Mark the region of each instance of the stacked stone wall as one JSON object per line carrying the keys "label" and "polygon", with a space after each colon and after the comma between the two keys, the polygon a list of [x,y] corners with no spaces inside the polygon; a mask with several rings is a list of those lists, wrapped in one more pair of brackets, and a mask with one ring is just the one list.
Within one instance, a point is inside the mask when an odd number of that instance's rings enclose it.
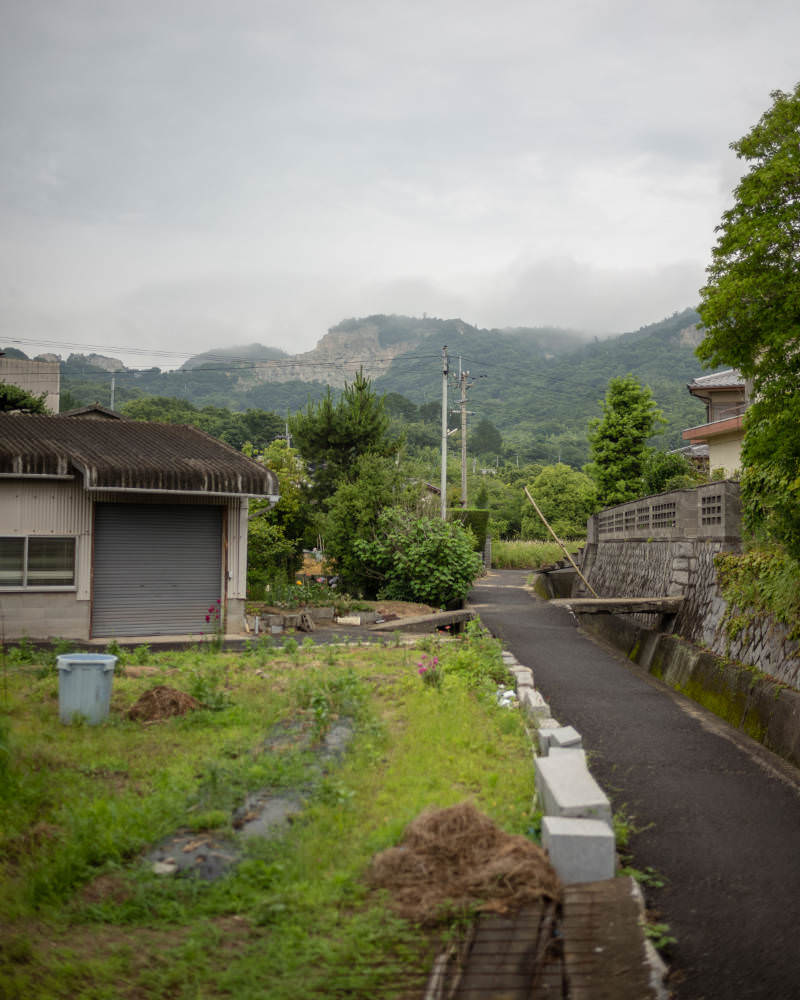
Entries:
{"label": "stacked stone wall", "polygon": [[[743,615],[741,631],[732,639],[725,627],[727,605],[719,590],[714,557],[722,551],[739,551],[741,543],[728,527],[720,531],[718,520],[703,538],[705,513],[709,510],[709,489],[708,485],[698,490],[696,503],[687,495],[694,491],[680,491],[680,495],[673,494],[677,515],[669,526],[671,537],[636,538],[633,516],[627,518],[632,527],[628,537],[621,537],[630,504],[602,512],[590,521],[587,544],[582,569],[594,590],[602,597],[684,596],[684,602],[675,622],[674,632],[690,642],[707,648],[716,654],[754,667],[788,685],[800,689],[800,643],[789,638],[785,627],[764,616]],[[735,502],[738,498],[729,484],[725,484],[727,492],[723,499],[722,525],[736,523]],[[634,624],[657,627],[659,615],[628,615],[626,619]],[[672,497],[666,495],[637,502],[640,509],[643,503],[668,503]],[[586,591],[580,584],[575,593],[585,595]],[[616,520],[615,537],[611,538],[612,528]]]}

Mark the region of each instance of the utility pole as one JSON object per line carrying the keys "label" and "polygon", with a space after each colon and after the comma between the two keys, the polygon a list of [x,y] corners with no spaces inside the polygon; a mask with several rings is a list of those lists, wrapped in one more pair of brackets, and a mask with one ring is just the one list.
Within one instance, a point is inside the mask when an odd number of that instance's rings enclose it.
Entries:
{"label": "utility pole", "polygon": [[113,410],[115,405],[115,376],[113,373],[111,376],[110,399],[110,409]]}
{"label": "utility pole", "polygon": [[442,347],[442,400],[441,431],[442,435],[441,444],[441,474],[440,483],[441,517],[442,521],[446,521],[447,495],[447,426],[448,418],[447,395],[449,369],[448,365],[447,346]]}
{"label": "utility pole", "polygon": [[467,396],[467,391],[474,383],[466,384],[469,377],[469,371],[461,371],[461,359],[459,358],[460,373],[459,378],[461,391],[460,396],[461,428],[461,505],[462,509],[467,507],[467,416],[469,411],[466,410]]}

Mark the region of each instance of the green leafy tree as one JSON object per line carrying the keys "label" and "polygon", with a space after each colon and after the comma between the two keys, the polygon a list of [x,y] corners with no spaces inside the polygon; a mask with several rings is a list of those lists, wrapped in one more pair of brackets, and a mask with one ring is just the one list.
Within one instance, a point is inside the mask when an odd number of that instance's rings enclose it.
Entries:
{"label": "green leafy tree", "polygon": [[46,394],[35,396],[16,385],[0,382],[0,412],[20,412],[28,414],[36,414],[45,415],[49,413],[45,405]]}
{"label": "green leafy tree", "polygon": [[[560,463],[555,465],[545,466],[528,487],[531,494],[558,536],[564,538],[581,537],[585,535],[587,518],[597,509],[597,489],[591,477]],[[550,538],[549,532],[529,503],[528,508],[522,518],[522,537],[528,539],[543,539]]]}
{"label": "green leafy tree", "polygon": [[480,455],[495,455],[501,453],[503,444],[501,433],[492,422],[483,417],[469,436],[469,448],[472,453]]}
{"label": "green leafy tree", "polygon": [[330,499],[328,510],[322,521],[322,531],[325,542],[326,555],[341,581],[342,588],[352,593],[374,598],[379,580],[364,565],[357,548],[357,541],[372,538],[381,512],[401,499],[400,473],[393,460],[368,454],[359,457],[351,470],[352,480],[342,480]]}
{"label": "green leafy tree", "polygon": [[706,477],[683,455],[678,452],[665,452],[654,449],[648,449],[643,466],[641,496],[647,496],[676,489],[690,488],[706,481]]}
{"label": "green leafy tree", "polygon": [[374,392],[371,381],[360,370],[352,384],[346,384],[341,397],[335,401],[329,387],[325,397],[317,403],[310,402],[305,410],[290,419],[290,427],[296,446],[309,466],[313,475],[312,500],[326,508],[340,480],[352,480],[356,474],[356,460],[362,455],[368,453],[383,457],[395,454],[400,442],[389,435],[390,418],[385,411],[383,399]]}
{"label": "green leafy tree", "polygon": [[621,503],[641,496],[642,475],[647,453],[647,442],[663,419],[649,388],[641,385],[632,374],[611,378],[602,407],[602,417],[591,420],[589,436],[592,460],[587,469],[597,485],[600,503],[605,506]]}
{"label": "green leafy tree", "polygon": [[420,518],[400,508],[388,508],[382,512],[375,526],[373,539],[358,539],[355,544],[355,552],[372,578],[380,598],[415,601],[442,607],[464,598],[481,569],[482,560],[474,550],[474,536],[459,524],[432,518]]}
{"label": "green leafy tree", "polygon": [[773,91],[773,103],[749,133],[730,146],[750,167],[734,191],[734,205],[723,214],[699,309],[706,334],[696,353],[708,365],[734,366],[752,383],[753,402],[746,415],[743,455],[742,499],[746,523],[754,533],[781,541],[796,559],[800,558],[800,401],[797,394],[800,381],[800,123],[800,84],[790,93]]}
{"label": "green leafy tree", "polygon": [[302,560],[302,548],[311,528],[307,504],[302,488],[305,468],[296,451],[288,446],[285,440],[275,440],[260,452],[248,443],[243,449],[246,454],[267,466],[277,476],[280,499],[273,507],[267,500],[255,500],[250,502],[248,529],[248,589],[256,596],[263,597],[263,586],[275,578],[285,578],[299,567]]}

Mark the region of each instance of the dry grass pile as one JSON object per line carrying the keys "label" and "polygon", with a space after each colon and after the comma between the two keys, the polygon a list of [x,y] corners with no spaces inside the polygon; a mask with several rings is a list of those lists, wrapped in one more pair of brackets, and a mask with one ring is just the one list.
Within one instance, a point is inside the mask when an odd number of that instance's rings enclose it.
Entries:
{"label": "dry grass pile", "polygon": [[507,834],[468,802],[450,808],[425,811],[409,825],[399,846],[384,851],[374,857],[367,877],[373,887],[389,890],[391,907],[400,915],[418,923],[430,925],[456,912],[473,908],[486,912],[507,913],[543,898],[559,900],[561,891],[560,881],[541,848],[522,836]]}
{"label": "dry grass pile", "polygon": [[128,715],[131,719],[147,722],[158,721],[177,715],[182,715],[201,708],[200,703],[193,697],[186,693],[164,685],[157,685],[144,693],[129,710]]}

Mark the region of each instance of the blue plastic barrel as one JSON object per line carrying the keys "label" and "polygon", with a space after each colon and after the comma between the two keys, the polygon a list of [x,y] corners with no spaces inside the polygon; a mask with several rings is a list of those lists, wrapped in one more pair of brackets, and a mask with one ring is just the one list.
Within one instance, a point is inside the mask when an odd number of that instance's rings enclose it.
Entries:
{"label": "blue plastic barrel", "polygon": [[70,723],[77,717],[81,717],[90,724],[99,724],[108,717],[113,674],[118,657],[108,654],[72,653],[57,656],[57,667],[59,674],[59,715],[62,723]]}

